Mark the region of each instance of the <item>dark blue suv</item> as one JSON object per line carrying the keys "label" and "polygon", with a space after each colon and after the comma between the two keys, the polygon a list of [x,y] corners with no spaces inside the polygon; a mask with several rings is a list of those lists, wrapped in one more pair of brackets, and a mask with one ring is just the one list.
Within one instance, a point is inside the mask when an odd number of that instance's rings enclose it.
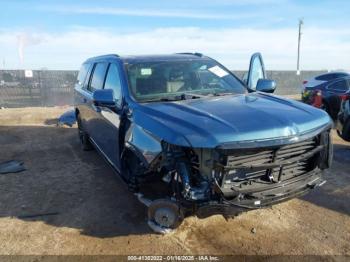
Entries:
{"label": "dark blue suv", "polygon": [[167,55],[131,56],[105,55],[89,59],[82,64],[75,88],[75,107],[80,139],[85,150],[96,148],[142,202],[148,206],[149,225],[157,232],[165,232],[177,226],[186,215],[195,214],[202,218],[216,213],[231,216],[245,210],[268,206],[303,194],[325,182],[322,177],[323,170],[330,166],[332,158],[332,145],[330,137],[331,120],[325,112],[302,103],[271,95],[275,88],[275,82],[267,79],[261,54],[257,53],[252,56],[248,74],[244,83],[217,61],[198,53],[182,53]]}
{"label": "dark blue suv", "polygon": [[[341,77],[332,79],[328,81],[324,81],[317,85],[310,87],[305,87],[302,93],[302,101],[306,103],[325,110],[331,117],[334,121],[338,120],[336,119],[340,109],[341,101],[342,96],[350,91],[350,76]],[[341,75],[339,72],[337,75]]]}
{"label": "dark blue suv", "polygon": [[341,98],[342,101],[341,104],[336,125],[338,135],[346,141],[350,142],[350,91],[348,91],[348,93],[342,95]]}

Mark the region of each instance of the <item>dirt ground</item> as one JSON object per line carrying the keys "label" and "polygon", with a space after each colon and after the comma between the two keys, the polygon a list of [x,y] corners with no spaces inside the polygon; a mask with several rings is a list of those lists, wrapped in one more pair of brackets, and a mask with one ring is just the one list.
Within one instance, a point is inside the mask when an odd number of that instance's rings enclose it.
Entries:
{"label": "dirt ground", "polygon": [[[146,210],[128,190],[106,163],[95,151],[85,152],[80,149],[76,128],[56,127],[56,118],[68,108],[26,108],[24,109],[0,109],[0,162],[14,159],[23,161],[27,170],[21,173],[0,175],[0,254],[152,254],[262,254],[266,255],[281,254],[308,254],[329,255],[350,254],[350,143],[345,143],[334,132],[335,154],[333,166],[326,175],[327,183],[307,196],[276,205],[271,208],[247,212],[226,221],[221,215],[203,219],[192,217],[186,218],[180,228],[174,232],[164,236],[153,233],[146,224]],[[26,217],[39,214],[49,214],[35,217]]]}

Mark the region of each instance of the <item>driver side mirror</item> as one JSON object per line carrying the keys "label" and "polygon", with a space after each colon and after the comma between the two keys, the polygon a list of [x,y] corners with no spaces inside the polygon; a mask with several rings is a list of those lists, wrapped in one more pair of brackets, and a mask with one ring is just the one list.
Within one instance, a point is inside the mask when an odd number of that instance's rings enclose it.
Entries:
{"label": "driver side mirror", "polygon": [[111,89],[98,89],[100,90],[95,90],[93,93],[93,102],[95,106],[110,107],[115,107],[116,105],[115,100],[114,102],[113,90]]}
{"label": "driver side mirror", "polygon": [[257,91],[268,93],[273,93],[275,91],[276,87],[276,82],[274,80],[266,79],[259,79],[257,83],[256,90]]}

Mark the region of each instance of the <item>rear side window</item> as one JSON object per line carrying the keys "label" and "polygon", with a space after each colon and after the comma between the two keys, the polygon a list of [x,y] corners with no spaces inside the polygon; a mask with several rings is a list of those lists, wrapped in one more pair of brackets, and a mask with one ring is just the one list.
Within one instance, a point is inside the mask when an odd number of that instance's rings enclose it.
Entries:
{"label": "rear side window", "polygon": [[114,98],[116,102],[116,103],[120,105],[121,101],[121,84],[119,72],[118,68],[116,64],[110,64],[106,78],[104,89],[111,89],[113,90]]}
{"label": "rear side window", "polygon": [[348,90],[348,88],[347,81],[345,80],[339,80],[341,81],[337,81],[330,85],[329,85],[328,89],[333,90],[331,91],[336,91],[343,92]]}
{"label": "rear side window", "polygon": [[338,78],[339,78],[347,76],[347,74],[343,73],[339,73],[335,74],[337,79]]}
{"label": "rear side window", "polygon": [[91,65],[86,63],[87,64],[83,64],[80,69],[77,79],[77,82],[76,83],[81,87],[83,87],[87,74]]}
{"label": "rear side window", "polygon": [[97,63],[95,66],[90,84],[88,90],[92,91],[100,89],[102,89],[105,77],[106,71],[108,64],[109,63]]}
{"label": "rear side window", "polygon": [[324,74],[326,75],[322,75],[315,78],[316,80],[327,81],[332,80],[338,77],[336,77],[336,74],[335,74]]}
{"label": "rear side window", "polygon": [[330,73],[332,74],[328,74],[322,75],[320,76],[315,78],[316,80],[327,81],[333,80],[339,78],[346,76],[348,75],[345,73]]}

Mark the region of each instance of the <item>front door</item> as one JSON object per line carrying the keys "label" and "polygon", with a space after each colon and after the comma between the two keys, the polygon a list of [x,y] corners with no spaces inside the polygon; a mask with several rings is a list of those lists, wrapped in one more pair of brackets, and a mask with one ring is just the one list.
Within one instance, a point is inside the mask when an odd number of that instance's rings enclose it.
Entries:
{"label": "front door", "polygon": [[112,89],[116,107],[112,108],[104,107],[100,107],[101,111],[100,113],[102,118],[101,125],[101,130],[100,134],[101,138],[102,149],[117,170],[120,170],[119,134],[120,122],[120,115],[122,104],[121,86],[120,75],[119,69],[117,64],[111,63],[108,68],[106,77],[103,89]]}
{"label": "front door", "polygon": [[91,81],[91,90],[102,89],[112,89],[116,105],[115,107],[109,107],[97,106],[92,103],[91,106],[91,111],[93,115],[92,119],[90,121],[88,130],[90,137],[109,162],[118,170],[120,169],[119,150],[119,134],[120,120],[119,109],[121,106],[121,86],[119,70],[117,65],[113,63],[110,64],[106,63],[99,63],[95,65],[95,69]]}

